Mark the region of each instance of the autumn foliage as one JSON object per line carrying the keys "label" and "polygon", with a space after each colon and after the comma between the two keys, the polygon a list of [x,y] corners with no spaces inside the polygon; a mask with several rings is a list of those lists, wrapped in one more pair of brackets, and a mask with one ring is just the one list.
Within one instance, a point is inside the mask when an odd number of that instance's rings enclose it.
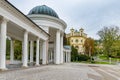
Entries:
{"label": "autumn foliage", "polygon": [[89,56],[93,55],[94,51],[94,40],[91,38],[87,38],[85,41],[84,46],[85,50],[85,54],[89,55]]}

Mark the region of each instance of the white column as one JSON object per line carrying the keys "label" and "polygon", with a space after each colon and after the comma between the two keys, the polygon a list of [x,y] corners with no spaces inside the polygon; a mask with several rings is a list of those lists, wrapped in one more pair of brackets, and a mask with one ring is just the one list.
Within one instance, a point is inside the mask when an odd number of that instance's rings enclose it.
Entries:
{"label": "white column", "polygon": [[69,62],[71,62],[71,50],[69,53]]}
{"label": "white column", "polygon": [[61,57],[60,55],[61,59],[61,63],[63,63],[63,35],[62,33],[60,40],[61,38]]}
{"label": "white column", "polygon": [[67,64],[69,61],[69,54],[67,50]]}
{"label": "white column", "polygon": [[49,50],[48,53],[48,62],[51,62],[51,50]]}
{"label": "white column", "polygon": [[68,51],[68,62],[70,62],[70,53]]}
{"label": "white column", "polygon": [[24,47],[24,41],[22,41],[22,62],[23,64],[24,53],[23,54],[24,49],[23,45]]}
{"label": "white column", "polygon": [[65,50],[63,53],[63,61],[65,64]]}
{"label": "white column", "polygon": [[42,56],[42,64],[46,64],[47,62],[47,48],[46,44],[47,46],[46,41],[43,41],[43,49],[42,53],[43,51]]}
{"label": "white column", "polygon": [[53,60],[53,54],[51,49],[51,53],[50,51],[51,54],[50,59],[51,63]]}
{"label": "white column", "polygon": [[60,32],[61,31],[57,30],[56,35],[56,52],[55,55],[56,53],[55,59],[56,57],[55,61],[56,59],[55,64],[60,64]]}
{"label": "white column", "polygon": [[68,58],[67,51],[66,52],[66,64],[68,62]]}
{"label": "white column", "polygon": [[6,69],[6,35],[7,31],[6,33],[7,29],[7,21],[9,20],[3,19],[1,20],[0,21],[0,69]]}
{"label": "white column", "polygon": [[43,44],[44,43],[40,42],[40,59],[42,59],[43,49]]}
{"label": "white column", "polygon": [[39,65],[39,38],[37,39],[36,48],[36,65]]}
{"label": "white column", "polygon": [[56,62],[56,39],[54,39],[54,50],[53,57],[54,55],[53,59],[54,65]]}
{"label": "white column", "polygon": [[33,41],[30,41],[30,62],[33,62],[33,57],[34,49],[33,44],[34,46]]}
{"label": "white column", "polygon": [[23,48],[23,67],[28,67],[27,62],[28,64],[28,32],[26,31],[25,30],[24,35]]}
{"label": "white column", "polygon": [[14,58],[14,42],[12,38],[10,41],[10,63],[13,64]]}

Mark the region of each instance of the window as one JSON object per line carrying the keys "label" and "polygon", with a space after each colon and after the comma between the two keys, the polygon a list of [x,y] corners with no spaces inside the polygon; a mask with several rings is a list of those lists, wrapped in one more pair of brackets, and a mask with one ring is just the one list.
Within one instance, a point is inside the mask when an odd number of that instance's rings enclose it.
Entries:
{"label": "window", "polygon": [[76,39],[75,42],[78,43],[78,39]]}
{"label": "window", "polygon": [[83,42],[83,40],[80,41]]}
{"label": "window", "polygon": [[73,40],[70,41],[73,42]]}
{"label": "window", "polygon": [[80,47],[76,46],[74,47],[77,49]]}

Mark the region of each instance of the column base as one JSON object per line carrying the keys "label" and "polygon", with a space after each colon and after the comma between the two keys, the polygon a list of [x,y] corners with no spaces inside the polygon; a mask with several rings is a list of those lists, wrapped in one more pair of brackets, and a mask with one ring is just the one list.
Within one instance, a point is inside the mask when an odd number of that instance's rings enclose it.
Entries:
{"label": "column base", "polygon": [[0,71],[4,71],[8,70],[8,68],[0,68]]}
{"label": "column base", "polygon": [[57,65],[62,64],[60,63],[54,63]]}
{"label": "column base", "polygon": [[41,65],[39,64],[35,64],[35,66],[39,67]]}
{"label": "column base", "polygon": [[14,64],[14,62],[10,62],[10,64]]}
{"label": "column base", "polygon": [[47,63],[42,63],[42,65],[47,65]]}
{"label": "column base", "polygon": [[28,66],[22,66],[22,68],[28,68]]}

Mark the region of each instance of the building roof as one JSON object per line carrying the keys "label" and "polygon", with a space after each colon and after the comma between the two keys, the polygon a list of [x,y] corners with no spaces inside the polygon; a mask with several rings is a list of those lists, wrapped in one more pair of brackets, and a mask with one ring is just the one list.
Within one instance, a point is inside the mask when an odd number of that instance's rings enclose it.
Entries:
{"label": "building roof", "polygon": [[64,49],[71,50],[71,46],[66,45],[65,47],[64,45]]}
{"label": "building roof", "polygon": [[39,14],[48,15],[54,17],[59,18],[56,12],[51,8],[45,5],[39,5],[41,6],[37,6],[30,10],[31,11],[27,14],[30,15],[35,14]]}
{"label": "building roof", "polygon": [[5,0],[7,3],[17,11],[26,18],[32,23],[36,26],[46,34],[49,36],[50,36],[48,33],[41,28],[29,18],[23,13],[13,5],[9,2],[10,1]]}

